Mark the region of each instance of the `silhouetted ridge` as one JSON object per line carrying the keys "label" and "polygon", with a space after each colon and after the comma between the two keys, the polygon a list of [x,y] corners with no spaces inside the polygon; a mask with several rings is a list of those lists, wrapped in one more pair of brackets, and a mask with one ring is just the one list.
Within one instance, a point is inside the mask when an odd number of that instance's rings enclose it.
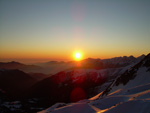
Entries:
{"label": "silhouetted ridge", "polygon": [[17,69],[12,70],[4,69],[0,69],[0,90],[1,88],[4,92],[5,90],[6,95],[10,95],[10,97],[14,97],[13,98],[18,96],[22,96],[22,93],[26,90],[37,81],[34,79],[29,75],[28,74],[21,71]]}

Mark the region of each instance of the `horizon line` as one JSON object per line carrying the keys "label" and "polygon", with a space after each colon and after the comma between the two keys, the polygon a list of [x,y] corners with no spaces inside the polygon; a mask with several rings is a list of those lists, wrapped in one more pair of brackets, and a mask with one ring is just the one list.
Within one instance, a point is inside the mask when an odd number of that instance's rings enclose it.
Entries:
{"label": "horizon line", "polygon": [[[42,58],[41,59],[39,58],[0,58],[0,62],[16,62],[28,64],[30,64],[43,63],[55,61],[58,62],[72,62],[76,60],[59,59],[55,60],[57,59],[44,58],[46,59]],[[112,57],[106,58],[100,58],[88,57],[81,60],[82,61],[88,59],[97,59],[101,60],[110,59],[122,57],[131,57],[131,56],[135,58],[137,58],[144,55],[144,56],[148,55],[150,53],[146,54],[147,55],[143,54],[142,54],[139,56],[135,57],[134,55],[130,55],[126,56],[127,55],[121,56]]]}

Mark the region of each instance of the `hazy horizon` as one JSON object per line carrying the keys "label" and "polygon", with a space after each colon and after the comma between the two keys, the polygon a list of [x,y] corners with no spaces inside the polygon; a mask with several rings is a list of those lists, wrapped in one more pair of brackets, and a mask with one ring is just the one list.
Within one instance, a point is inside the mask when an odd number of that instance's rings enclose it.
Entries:
{"label": "hazy horizon", "polygon": [[[12,62],[13,61],[22,63],[26,64],[30,64],[43,63],[53,61],[61,62],[65,62],[76,61],[72,59],[73,60],[65,60],[61,59],[63,60],[51,59],[0,59],[0,62]],[[105,59],[109,59],[119,57],[125,57],[123,56],[117,56],[115,57],[101,58],[94,58],[90,57],[82,59],[83,60],[90,58],[95,59],[101,59],[101,60]],[[141,56],[144,55],[150,54],[148,53],[146,54],[142,54],[138,56],[136,56],[130,55],[126,57],[128,57],[132,56],[136,58]]]}

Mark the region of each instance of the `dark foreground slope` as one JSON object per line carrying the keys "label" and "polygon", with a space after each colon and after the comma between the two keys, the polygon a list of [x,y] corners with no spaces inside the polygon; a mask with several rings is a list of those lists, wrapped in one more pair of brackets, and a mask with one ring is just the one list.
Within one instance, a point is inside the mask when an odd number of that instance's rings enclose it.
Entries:
{"label": "dark foreground slope", "polygon": [[34,84],[36,83],[36,80],[29,75],[28,74],[16,69],[15,70],[1,69],[0,72],[0,89],[2,89],[5,93],[5,94],[11,98],[16,98],[21,97],[26,90]]}
{"label": "dark foreground slope", "polygon": [[107,79],[107,77],[105,76],[101,76],[101,74],[99,72],[95,71],[89,71],[82,69],[84,70],[76,70],[66,71],[62,71],[54,75],[39,82],[34,85],[30,90],[30,96],[36,98],[40,99],[41,103],[40,104],[44,106],[47,105],[52,105],[56,103],[57,102],[67,102],[65,103],[80,101],[78,100],[86,99],[94,95],[94,87],[95,87],[104,83]]}

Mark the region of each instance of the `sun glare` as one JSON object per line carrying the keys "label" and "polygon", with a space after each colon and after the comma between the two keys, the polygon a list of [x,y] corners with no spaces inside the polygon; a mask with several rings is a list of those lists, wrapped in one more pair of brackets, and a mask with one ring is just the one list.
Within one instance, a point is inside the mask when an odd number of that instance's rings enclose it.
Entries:
{"label": "sun glare", "polygon": [[81,60],[82,54],[80,52],[76,52],[74,58],[75,56],[75,60]]}

